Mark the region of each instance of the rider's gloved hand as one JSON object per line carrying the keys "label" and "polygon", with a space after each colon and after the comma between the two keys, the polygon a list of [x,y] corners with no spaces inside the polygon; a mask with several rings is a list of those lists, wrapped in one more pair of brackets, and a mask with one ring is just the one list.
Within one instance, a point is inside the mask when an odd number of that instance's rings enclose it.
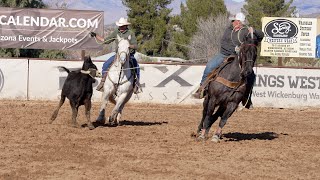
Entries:
{"label": "rider's gloved hand", "polygon": [[254,33],[254,31],[253,27],[249,27],[248,29],[249,33]]}
{"label": "rider's gloved hand", "polygon": [[253,27],[249,27],[248,29],[249,33],[250,34],[252,39],[253,39],[253,35],[255,30],[254,31]]}
{"label": "rider's gloved hand", "polygon": [[238,46],[236,46],[235,49],[236,54],[239,54],[240,51],[240,47]]}
{"label": "rider's gloved hand", "polygon": [[94,32],[90,32],[90,36],[92,37],[96,37],[96,33]]}
{"label": "rider's gloved hand", "polygon": [[131,45],[130,43],[129,48],[131,49],[135,49],[135,45]]}

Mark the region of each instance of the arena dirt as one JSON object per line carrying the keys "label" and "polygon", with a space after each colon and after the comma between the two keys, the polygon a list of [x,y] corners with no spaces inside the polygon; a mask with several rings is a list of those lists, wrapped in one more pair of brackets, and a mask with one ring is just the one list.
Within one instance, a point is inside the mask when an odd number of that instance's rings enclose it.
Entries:
{"label": "arena dirt", "polygon": [[[0,100],[0,179],[162,179],[283,179],[320,179],[320,114],[319,109],[282,109],[258,108],[236,112],[229,120],[223,131],[224,135],[221,143],[213,143],[209,140],[204,142],[198,142],[190,136],[196,129],[201,116],[202,106],[153,105],[147,104],[135,105],[129,104],[125,108],[121,126],[115,127],[98,127],[92,131],[85,127],[77,128],[71,128],[71,110],[67,100],[63,106],[54,124],[48,124],[51,115],[58,102],[30,101],[14,101]],[[79,110],[78,122],[84,125],[86,121],[83,106]],[[99,107],[99,103],[94,103],[92,110],[92,122],[97,117]],[[217,126],[217,121],[211,130],[211,134]],[[108,106],[108,114],[111,110],[112,106]]]}

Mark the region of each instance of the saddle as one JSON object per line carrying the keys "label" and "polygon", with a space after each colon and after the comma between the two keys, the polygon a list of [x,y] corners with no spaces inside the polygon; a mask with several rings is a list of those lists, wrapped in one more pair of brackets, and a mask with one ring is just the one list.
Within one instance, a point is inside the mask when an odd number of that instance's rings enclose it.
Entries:
{"label": "saddle", "polygon": [[230,88],[234,89],[238,87],[243,83],[242,81],[238,82],[233,82],[226,79],[222,77],[218,76],[221,71],[224,67],[232,62],[236,57],[235,55],[232,55],[225,58],[222,64],[221,64],[209,74],[205,81],[202,85],[206,90],[207,85],[212,81],[215,81],[220,83]]}
{"label": "saddle", "polygon": [[[234,90],[232,94],[237,91],[238,88],[244,84],[244,80],[241,79],[239,82],[233,82],[228,80],[224,78],[219,76],[219,74],[224,67],[234,61],[236,57],[235,55],[231,55],[231,56],[226,57],[221,65],[220,65],[210,73],[205,81],[202,85],[203,89],[202,95],[204,96],[206,94],[205,90],[206,91],[210,82],[215,81],[220,83]],[[242,104],[247,108],[249,109],[249,105],[250,107],[252,104],[250,96],[251,96],[251,92],[252,88],[250,88],[250,91],[246,91],[246,93],[242,100]],[[252,84],[254,83],[252,82],[251,82]]]}

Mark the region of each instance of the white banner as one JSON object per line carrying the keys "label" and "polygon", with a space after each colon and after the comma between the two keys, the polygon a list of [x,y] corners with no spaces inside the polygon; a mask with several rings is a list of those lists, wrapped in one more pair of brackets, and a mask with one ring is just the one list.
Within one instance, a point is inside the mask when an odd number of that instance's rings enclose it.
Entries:
{"label": "white banner", "polygon": [[262,28],[265,34],[264,40],[261,43],[261,55],[264,56],[289,57],[299,57],[316,58],[316,47],[317,25],[317,18],[294,18],[272,17],[262,17]]}
{"label": "white banner", "polygon": [[143,89],[143,93],[138,94],[133,96],[131,102],[156,103],[176,104],[179,103],[192,103],[190,104],[198,103],[202,103],[202,100],[192,99],[190,98],[190,94],[198,88],[204,68],[204,66],[175,65],[161,65],[141,64],[141,82]]}
{"label": "white banner", "polygon": [[[62,87],[67,76],[67,72],[58,70],[58,66],[63,66],[71,70],[81,69],[83,62],[79,61],[59,61],[37,60],[31,60],[30,63],[30,80],[29,95],[30,99],[39,100],[59,100],[60,98]],[[101,97],[101,93],[94,90],[94,94],[92,99],[98,101]],[[95,64],[100,70],[103,63],[99,63],[95,62]],[[98,86],[98,80],[94,85],[94,86]]]}
{"label": "white banner", "polygon": [[[190,99],[189,95],[198,87],[204,66],[164,65],[155,65],[143,64],[140,65],[141,71],[141,84],[143,89],[143,93],[133,95],[130,102],[141,103],[164,103],[168,104],[181,103],[196,103],[194,102],[202,103],[202,100]],[[63,84],[67,76],[67,73],[58,69],[57,66],[64,66],[70,70],[80,68],[82,67],[82,61],[56,61],[32,60],[30,63],[30,80],[29,95],[30,99],[41,100],[59,100]],[[94,84],[93,101],[100,101],[102,94],[101,92],[94,90],[100,81],[100,79],[96,78],[97,82]],[[101,72],[103,62],[94,62]]]}
{"label": "white banner", "polygon": [[27,98],[27,92],[28,74],[28,60],[24,59],[1,59],[0,62],[0,99],[13,99],[26,100]]}
{"label": "white banner", "polygon": [[299,69],[277,68],[258,68],[257,73],[256,83],[253,89],[252,99],[255,106],[266,107],[283,107],[281,108],[297,107],[320,106],[320,91],[319,93],[320,85],[320,69]]}

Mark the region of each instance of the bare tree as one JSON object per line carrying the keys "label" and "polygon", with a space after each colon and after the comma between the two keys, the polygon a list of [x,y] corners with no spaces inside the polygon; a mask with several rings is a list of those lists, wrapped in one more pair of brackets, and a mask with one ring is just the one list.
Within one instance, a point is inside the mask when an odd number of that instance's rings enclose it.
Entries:
{"label": "bare tree", "polygon": [[203,18],[198,19],[197,22],[198,30],[192,38],[190,42],[191,47],[189,51],[189,57],[192,59],[203,59],[206,63],[209,59],[213,57],[213,55],[219,52],[220,46],[220,42],[224,32],[229,22],[228,17],[226,14],[221,14],[215,17],[210,17],[206,19],[201,19]]}

